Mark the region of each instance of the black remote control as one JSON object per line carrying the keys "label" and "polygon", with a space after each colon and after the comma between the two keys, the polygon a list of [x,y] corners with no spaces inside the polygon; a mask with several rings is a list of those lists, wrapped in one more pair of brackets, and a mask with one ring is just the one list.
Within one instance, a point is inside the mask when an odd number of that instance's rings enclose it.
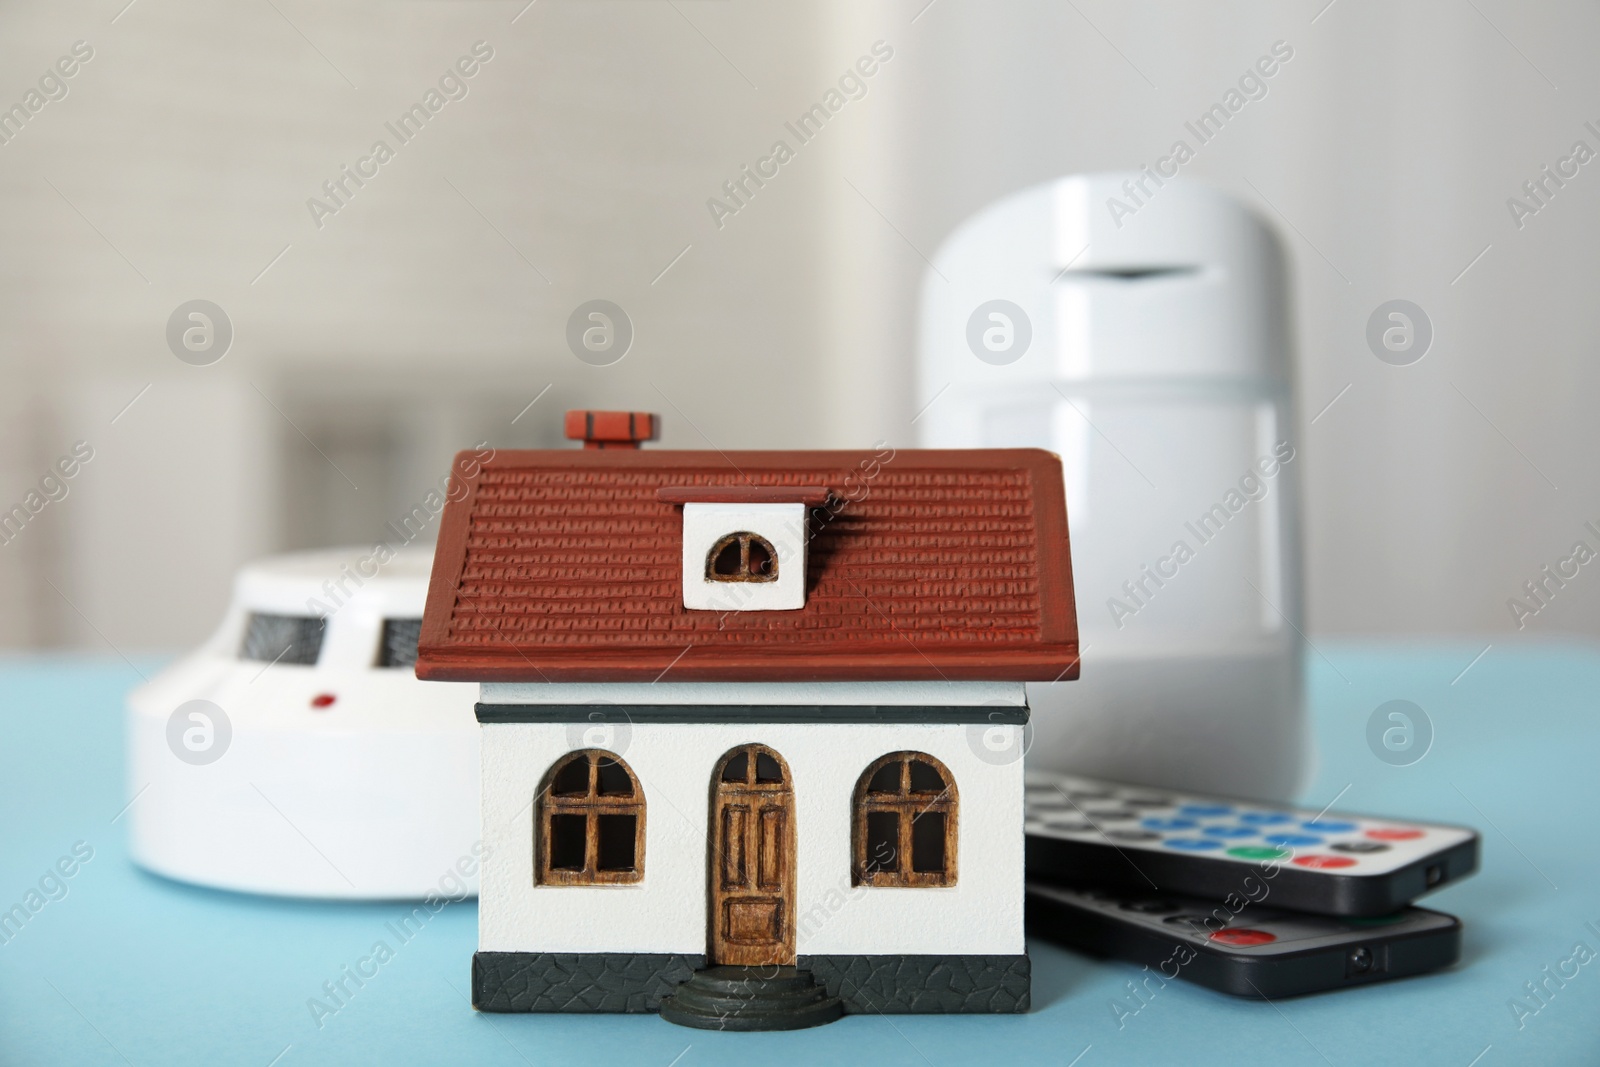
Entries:
{"label": "black remote control", "polygon": [[1025,825],[1027,878],[1032,882],[1180,893],[1222,900],[1232,893],[1256,898],[1249,885],[1269,882],[1272,906],[1327,915],[1360,916],[1389,915],[1427,892],[1473,873],[1478,866],[1479,835],[1468,828],[1297,809],[1288,806],[1182,793],[1031,770],[1026,775]]}
{"label": "black remote control", "polygon": [[1329,990],[1429,972],[1460,960],[1462,925],[1454,916],[1409,906],[1386,916],[1361,919],[1310,915],[1246,902],[1241,907],[1185,896],[1072,889],[1029,882],[1027,886],[1026,919],[1028,932],[1092,954],[1142,963],[1149,973],[1142,984],[1147,994],[1178,977],[1234,996],[1276,998]]}

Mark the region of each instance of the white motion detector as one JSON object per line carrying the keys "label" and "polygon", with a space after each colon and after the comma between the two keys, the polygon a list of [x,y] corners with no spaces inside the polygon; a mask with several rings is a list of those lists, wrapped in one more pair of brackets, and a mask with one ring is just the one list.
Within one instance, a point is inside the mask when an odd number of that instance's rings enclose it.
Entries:
{"label": "white motion detector", "polygon": [[147,869],[175,879],[233,890],[302,897],[384,899],[475,894],[479,853],[479,732],[474,713],[476,685],[419,681],[412,672],[432,558],[431,551],[403,550],[381,566],[370,550],[355,548],[280,556],[248,565],[237,576],[231,604],[219,630],[200,648],[133,692],[128,701],[129,820],[132,857]]}
{"label": "white motion detector", "polygon": [[1193,182],[1121,173],[1068,177],[1008,196],[963,222],[940,249],[922,287],[918,396],[936,399],[919,420],[923,445],[933,447],[1041,446],[1062,455],[1083,660],[1081,679],[1069,685],[1029,684],[1035,736],[1028,759],[1035,766],[1206,792],[1272,798],[1293,794],[1307,764],[1301,686],[1301,572],[1297,487],[1303,462],[1292,424],[1285,256],[1272,231],[1232,198]]}

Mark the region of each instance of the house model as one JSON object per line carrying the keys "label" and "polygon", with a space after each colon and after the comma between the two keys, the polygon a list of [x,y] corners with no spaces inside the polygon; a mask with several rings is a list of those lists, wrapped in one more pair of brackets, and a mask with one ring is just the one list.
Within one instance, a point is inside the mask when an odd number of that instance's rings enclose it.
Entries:
{"label": "house model", "polygon": [[483,847],[473,1005],[496,1012],[655,1012],[685,1025],[722,1029],[797,1029],[856,1012],[1022,1012],[1029,1006],[1030,972],[1024,941],[1023,747],[1028,712],[1023,682],[1076,678],[1078,654],[1061,462],[1040,450],[746,452],[639,450],[657,426],[648,413],[569,412],[565,429],[584,450],[498,451],[444,511],[415,667],[419,678],[480,682]]}

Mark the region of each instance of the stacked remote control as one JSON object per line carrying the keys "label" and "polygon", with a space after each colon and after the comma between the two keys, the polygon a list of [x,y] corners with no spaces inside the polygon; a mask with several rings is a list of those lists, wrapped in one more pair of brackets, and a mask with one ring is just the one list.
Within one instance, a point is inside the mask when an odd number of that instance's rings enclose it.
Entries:
{"label": "stacked remote control", "polygon": [[1029,930],[1089,951],[1171,968],[1179,976],[1237,995],[1274,997],[1336,988],[1438,969],[1459,959],[1461,923],[1449,915],[1409,906],[1417,897],[1476,871],[1480,838],[1467,828],[1332,813],[1126,785],[1049,772],[1028,771],[1025,801]]}

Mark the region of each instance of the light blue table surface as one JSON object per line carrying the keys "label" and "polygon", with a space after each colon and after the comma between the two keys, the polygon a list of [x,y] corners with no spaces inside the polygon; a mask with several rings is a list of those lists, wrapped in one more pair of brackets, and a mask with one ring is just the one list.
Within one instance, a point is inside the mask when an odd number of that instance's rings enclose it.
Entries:
{"label": "light blue table surface", "polygon": [[[1319,765],[1304,801],[1319,808],[1340,793],[1339,809],[1474,825],[1484,833],[1482,872],[1425,902],[1464,918],[1467,931],[1463,963],[1445,974],[1271,1003],[1246,1002],[1174,981],[1120,1025],[1112,1005],[1138,970],[1032,941],[1034,1009],[1022,1016],[851,1016],[827,1027],[787,1034],[721,1034],[682,1029],[652,1016],[516,1016],[475,1014],[467,1002],[476,910],[470,901],[443,910],[337,1013],[318,1026],[306,1004],[341,967],[364,955],[405,907],[395,904],[298,903],[193,888],[148,875],[129,863],[119,813],[131,796],[122,769],[121,703],[136,675],[122,662],[54,659],[0,660],[0,909],[9,908],[80,840],[94,855],[0,952],[0,1064],[238,1064],[250,1067],[393,1063],[504,1065],[774,1063],[804,1060],[874,1064],[1293,1064],[1600,1064],[1600,961],[1582,967],[1519,1024],[1510,1003],[1584,944],[1600,953],[1600,917],[1599,652],[1581,645],[1495,645],[1462,675],[1483,644],[1413,646],[1321,643],[1307,658]],[[1379,704],[1400,697],[1425,709],[1437,732],[1431,752],[1412,767],[1387,766],[1366,747],[1366,720]]]}

